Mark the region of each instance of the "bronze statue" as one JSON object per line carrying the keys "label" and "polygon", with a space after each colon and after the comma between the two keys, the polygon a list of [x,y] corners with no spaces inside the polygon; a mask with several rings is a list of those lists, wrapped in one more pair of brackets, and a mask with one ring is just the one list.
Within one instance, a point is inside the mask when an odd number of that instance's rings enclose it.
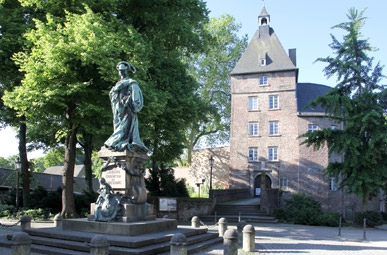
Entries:
{"label": "bronze statue", "polygon": [[111,186],[107,183],[106,182],[104,178],[100,178],[100,187],[97,192],[100,194],[95,204],[96,204],[95,211],[94,220],[97,221],[110,221],[114,219],[117,215],[117,214],[120,210],[120,206],[121,196],[120,194],[114,194],[114,192]]}
{"label": "bronze statue", "polygon": [[114,132],[105,143],[105,146],[111,150],[116,151],[123,151],[127,149],[132,152],[148,152],[149,150],[143,143],[141,140],[138,128],[138,118],[137,113],[143,108],[143,98],[141,90],[136,80],[128,78],[128,69],[134,73],[136,70],[134,66],[128,62],[122,61],[117,64],[117,69],[121,78],[111,90],[109,94],[113,112],[113,116]]}

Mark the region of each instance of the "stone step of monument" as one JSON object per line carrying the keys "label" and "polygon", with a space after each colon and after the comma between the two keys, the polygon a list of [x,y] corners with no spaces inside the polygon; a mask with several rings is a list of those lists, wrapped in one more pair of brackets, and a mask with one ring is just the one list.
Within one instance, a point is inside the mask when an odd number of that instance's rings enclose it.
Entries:
{"label": "stone step of monument", "polygon": [[43,254],[47,254],[51,255],[55,254],[56,255],[90,255],[90,251],[84,252],[79,251],[75,250],[66,249],[49,246],[40,245],[34,244],[32,244],[31,247],[31,251],[35,253]]}
{"label": "stone step of monument", "polygon": [[[195,228],[189,227],[183,226],[185,227],[178,227],[177,229],[166,231],[161,231],[157,233],[148,234],[136,236],[110,235],[105,235],[111,245],[116,246],[132,248],[137,248],[145,246],[164,242],[168,242],[175,233],[182,233],[188,237],[207,233],[207,228]],[[25,231],[33,237],[44,237],[61,240],[89,243],[92,238],[96,233],[85,232],[66,230],[55,228],[42,228],[36,229],[32,228]],[[8,237],[10,239],[13,237],[9,234]]]}
{"label": "stone step of monument", "polygon": [[[71,252],[75,251],[80,252],[86,252],[86,253],[90,251],[90,244],[87,242],[83,242],[63,240],[44,237],[40,237],[32,236],[31,239],[34,245],[33,250],[37,250],[44,251],[44,250],[51,251],[50,247],[51,248],[55,248],[68,250],[68,252],[63,254],[72,254]],[[165,251],[169,250],[170,245],[168,241],[146,246],[143,246],[139,248],[131,248],[120,246],[115,246],[110,243],[109,253],[112,254],[133,255],[136,254],[158,254]],[[205,233],[197,235],[187,237],[187,246],[195,246],[202,247],[201,243],[205,242],[204,247],[207,247],[207,242],[213,240],[217,240],[218,236],[216,233]]]}
{"label": "stone step of monument", "polygon": [[[109,250],[109,254],[131,255],[152,254],[158,254],[170,251],[170,246],[169,241],[175,233],[182,233],[187,236],[187,244],[189,250],[194,251],[207,248],[212,245],[222,242],[222,238],[219,238],[217,233],[208,232],[207,228],[179,227],[172,231],[167,231],[160,233],[149,234],[138,236],[105,235],[110,244]],[[71,255],[78,255],[89,254],[90,250],[90,242],[92,237],[97,234],[93,233],[63,230],[59,228],[49,228],[33,229],[27,230],[31,237],[32,242],[31,251],[43,254]],[[0,245],[10,247],[11,245],[12,234],[10,234],[4,240],[0,240]]]}
{"label": "stone step of monument", "polygon": [[[191,254],[199,252],[204,250],[212,246],[219,244],[223,242],[223,238],[219,237],[215,237],[217,238],[212,239],[202,242],[190,245],[188,245],[187,250],[187,254]],[[164,252],[159,255],[168,255],[171,253],[169,252]]]}

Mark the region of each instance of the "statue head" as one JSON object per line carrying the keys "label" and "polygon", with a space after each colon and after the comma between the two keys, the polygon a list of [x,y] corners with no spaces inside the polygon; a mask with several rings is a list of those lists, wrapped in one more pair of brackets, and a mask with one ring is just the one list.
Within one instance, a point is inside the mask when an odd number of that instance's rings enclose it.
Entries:
{"label": "statue head", "polygon": [[116,68],[119,72],[119,74],[121,77],[122,78],[127,78],[128,76],[127,72],[128,70],[133,72],[134,73],[136,72],[136,68],[131,64],[125,61],[122,61],[117,64]]}
{"label": "statue head", "polygon": [[100,180],[100,184],[105,184],[106,182],[104,178],[101,178]]}

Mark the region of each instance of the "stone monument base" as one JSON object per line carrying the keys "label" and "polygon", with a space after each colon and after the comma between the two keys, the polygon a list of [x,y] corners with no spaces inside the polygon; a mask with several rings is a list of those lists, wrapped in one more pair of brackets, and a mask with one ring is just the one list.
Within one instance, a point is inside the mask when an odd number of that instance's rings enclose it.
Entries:
{"label": "stone monument base", "polygon": [[86,232],[117,235],[134,236],[159,232],[177,229],[177,220],[173,219],[160,219],[145,221],[134,222],[130,223],[116,222],[103,222],[89,221],[86,219],[65,219],[62,226],[63,230],[68,230]]}
{"label": "stone monument base", "polygon": [[[123,205],[122,203],[121,211],[115,219],[110,222],[130,222],[151,220],[155,220],[157,216],[153,215],[152,216],[153,210],[153,206],[147,203],[141,204],[136,204],[124,203]],[[91,203],[91,215],[88,217],[93,217],[95,209],[95,203]]]}

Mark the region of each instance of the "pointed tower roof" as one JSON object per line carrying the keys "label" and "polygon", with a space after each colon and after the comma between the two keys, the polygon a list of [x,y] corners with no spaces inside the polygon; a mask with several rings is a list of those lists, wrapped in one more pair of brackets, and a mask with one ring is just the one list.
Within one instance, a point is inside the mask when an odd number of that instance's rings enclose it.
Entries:
{"label": "pointed tower roof", "polygon": [[267,11],[265,7],[266,6],[263,6],[262,10],[259,16],[261,17],[262,16],[270,16]]}
{"label": "pointed tower roof", "polygon": [[[229,75],[243,74],[258,73],[280,71],[297,70],[297,68],[290,59],[273,30],[267,23],[265,23],[260,25],[242,56],[235,67]],[[259,17],[260,18],[270,17],[264,6]],[[263,61],[263,64],[260,62]]]}

